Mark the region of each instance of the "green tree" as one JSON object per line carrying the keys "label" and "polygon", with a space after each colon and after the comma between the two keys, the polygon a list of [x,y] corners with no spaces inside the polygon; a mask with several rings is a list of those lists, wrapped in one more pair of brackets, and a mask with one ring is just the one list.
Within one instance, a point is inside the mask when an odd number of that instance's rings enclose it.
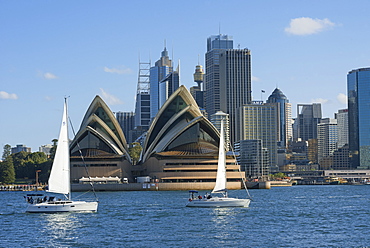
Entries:
{"label": "green tree", "polygon": [[[42,169],[44,163],[48,161],[48,159],[44,152],[39,152],[29,153],[22,151],[20,152],[12,155],[16,176],[18,178],[23,178],[21,179],[27,178],[31,179],[35,178],[36,174],[36,170],[40,170],[41,168],[42,172],[38,175],[40,176],[45,173],[47,177],[48,175],[48,170],[46,169]],[[42,178],[44,177],[43,175]]]}
{"label": "green tree", "polygon": [[49,172],[48,169],[44,168],[44,165],[42,165],[48,161],[46,154],[42,152],[35,152],[33,153],[32,153],[27,156],[27,161],[26,165],[28,169],[28,171],[32,174],[28,176],[30,177],[28,178],[35,178],[37,169],[42,171],[39,174],[39,181],[42,182],[46,182],[44,178],[49,176]]}
{"label": "green tree", "polygon": [[5,160],[0,163],[0,182],[4,184],[7,184],[14,183],[15,179],[15,173],[13,161],[11,154],[11,149],[10,145],[5,145],[4,147],[3,160]]}
{"label": "green tree", "polygon": [[55,156],[56,149],[58,141],[58,139],[54,139],[52,140],[53,146],[50,150],[50,159],[53,160]]}
{"label": "green tree", "polygon": [[52,160],[47,160],[47,161],[39,165],[38,168],[42,171],[39,174],[39,182],[44,183],[46,183],[47,182],[49,177],[52,164]]}
{"label": "green tree", "polygon": [[11,155],[11,146],[8,144],[7,143],[4,147],[3,156],[2,155],[2,160],[7,160],[5,159]]}
{"label": "green tree", "polygon": [[128,151],[130,156],[132,160],[133,165],[137,164],[138,160],[139,162],[141,152],[142,150],[142,148],[140,144],[141,143],[135,142],[131,144],[131,146]]}
{"label": "green tree", "polygon": [[282,173],[283,172],[279,172],[277,173],[268,175],[272,178],[275,179],[282,179],[286,177],[286,174]]}
{"label": "green tree", "polygon": [[27,157],[30,153],[23,151],[11,155],[13,156],[12,157],[16,176],[18,178],[32,178],[31,174],[33,170],[31,170],[29,169],[29,165],[27,165],[28,160]]}

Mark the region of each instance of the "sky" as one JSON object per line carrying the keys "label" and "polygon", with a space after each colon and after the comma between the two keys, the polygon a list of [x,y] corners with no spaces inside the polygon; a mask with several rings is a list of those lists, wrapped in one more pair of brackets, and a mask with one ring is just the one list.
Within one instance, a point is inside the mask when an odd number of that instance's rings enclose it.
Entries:
{"label": "sky", "polygon": [[297,104],[322,103],[323,117],[333,118],[337,110],[347,108],[346,87],[347,74],[351,70],[370,66],[370,26],[370,1],[364,0],[345,1],[337,0],[300,0],[268,0],[262,1],[240,0],[171,1],[157,0],[128,1],[120,0],[88,0],[71,1],[20,0],[14,1],[0,0],[0,144],[2,148],[7,144],[14,146],[22,143],[36,152],[41,145],[49,144],[58,136],[62,113],[64,97],[68,96],[69,113],[74,129],[78,130],[88,107],[96,95],[100,95],[113,112],[124,111],[134,111],[139,67],[139,62],[149,62],[153,65],[160,57],[165,45],[176,68],[180,63],[180,83],[189,88],[194,85],[193,74],[198,63],[204,66],[207,38],[212,35],[225,34],[233,37],[235,48],[247,48],[251,50],[252,76],[252,100],[266,100],[276,87],[280,88],[292,105],[292,117],[296,117]]}

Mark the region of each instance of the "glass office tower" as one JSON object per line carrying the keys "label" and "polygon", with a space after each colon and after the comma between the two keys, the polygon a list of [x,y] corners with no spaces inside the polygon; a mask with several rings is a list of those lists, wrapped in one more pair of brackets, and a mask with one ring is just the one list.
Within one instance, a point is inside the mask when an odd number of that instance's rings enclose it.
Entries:
{"label": "glass office tower", "polygon": [[370,68],[361,68],[350,71],[347,76],[348,111],[349,137],[349,147],[351,159],[351,168],[370,168],[370,92]]}
{"label": "glass office tower", "polygon": [[205,55],[206,63],[206,69],[204,85],[205,95],[205,107],[208,114],[211,115],[221,110],[220,107],[220,53],[226,49],[233,49],[233,41],[231,36],[225,35],[213,35],[207,39],[207,51]]}
{"label": "glass office tower", "polygon": [[172,59],[171,61],[168,55],[168,52],[165,47],[161,54],[161,56],[159,60],[155,62],[155,66],[151,67],[150,70],[150,117],[151,119],[155,117],[157,113],[161,106],[160,103],[160,98],[159,94],[160,90],[160,82],[169,74],[173,72]]}
{"label": "glass office tower", "polygon": [[251,57],[250,50],[246,49],[228,49],[221,52],[219,59],[219,63],[220,93],[219,99],[220,105],[220,110],[230,115],[230,135],[231,145],[235,142],[239,141],[236,134],[237,125],[236,121],[236,117],[238,113],[238,108],[251,103]]}
{"label": "glass office tower", "polygon": [[299,138],[304,141],[307,141],[311,139],[317,139],[317,126],[320,122],[322,118],[321,104],[319,103],[313,103],[311,104],[297,104],[297,119],[296,117],[297,125],[297,129],[298,127],[297,133],[298,137],[294,137],[296,138],[296,140]]}
{"label": "glass office tower", "polygon": [[279,88],[275,88],[275,89],[272,93],[268,98],[267,103],[271,104],[276,105],[277,109],[277,115],[278,127],[277,131],[278,133],[278,146],[281,147],[287,147],[288,145],[288,141],[292,139],[292,125],[291,108],[291,104],[290,104],[288,99]]}
{"label": "glass office tower", "polygon": [[236,134],[237,124],[235,119],[238,112],[238,108],[246,104],[251,102],[251,57],[250,50],[246,49],[233,49],[233,41],[231,36],[221,35],[210,36],[207,40],[206,67],[205,80],[205,107],[208,114],[211,115],[218,111],[222,111],[230,115],[230,138],[231,144],[237,141]]}
{"label": "glass office tower", "polygon": [[277,110],[275,105],[268,104],[264,104],[261,102],[255,102],[252,104],[247,104],[239,108],[239,114],[237,117],[238,123],[240,128],[237,130],[238,136],[238,140],[262,140],[261,147],[262,147],[267,149],[268,159],[268,164],[264,163],[265,171],[270,170],[275,171],[277,167]]}

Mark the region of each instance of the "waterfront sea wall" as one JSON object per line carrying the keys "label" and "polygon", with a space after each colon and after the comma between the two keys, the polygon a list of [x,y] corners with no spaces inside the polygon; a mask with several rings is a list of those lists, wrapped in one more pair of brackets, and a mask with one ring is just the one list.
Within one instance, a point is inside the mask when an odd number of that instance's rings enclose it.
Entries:
{"label": "waterfront sea wall", "polygon": [[[94,184],[94,189],[97,191],[156,191],[195,190],[213,190],[215,183],[213,182],[197,182],[169,183],[165,183],[148,182],[144,183],[138,183],[102,184]],[[33,185],[8,185],[6,186],[1,186],[0,191],[33,191],[37,188]],[[290,185],[278,185],[272,182],[247,182],[246,184],[248,189],[268,189],[272,186],[292,186]],[[82,192],[91,190],[90,184],[72,184],[71,188],[73,192]],[[245,188],[241,182],[228,182],[226,187],[230,190],[235,190]],[[41,186],[36,190],[44,190]]]}
{"label": "waterfront sea wall", "polygon": [[[162,191],[183,190],[213,190],[215,183],[213,182],[199,182],[169,183],[151,183],[140,183],[118,184],[94,184],[94,189],[97,191]],[[71,187],[72,191],[76,192],[87,191],[91,189],[90,184],[72,184]],[[243,187],[241,182],[227,182],[227,188],[231,190],[240,189]]]}

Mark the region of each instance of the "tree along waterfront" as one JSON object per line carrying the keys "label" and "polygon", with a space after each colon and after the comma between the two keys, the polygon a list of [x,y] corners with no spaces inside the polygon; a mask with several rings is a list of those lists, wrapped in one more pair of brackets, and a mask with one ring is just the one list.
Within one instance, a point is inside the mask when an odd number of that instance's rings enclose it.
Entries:
{"label": "tree along waterfront", "polygon": [[[46,183],[49,175],[52,162],[53,155],[49,157],[43,152],[36,152],[32,153],[23,151],[13,154],[11,154],[11,145],[5,145],[2,160],[0,163],[0,184],[11,184],[16,182],[21,184],[36,183],[41,182]],[[38,182],[36,182],[36,173],[38,177]]]}

